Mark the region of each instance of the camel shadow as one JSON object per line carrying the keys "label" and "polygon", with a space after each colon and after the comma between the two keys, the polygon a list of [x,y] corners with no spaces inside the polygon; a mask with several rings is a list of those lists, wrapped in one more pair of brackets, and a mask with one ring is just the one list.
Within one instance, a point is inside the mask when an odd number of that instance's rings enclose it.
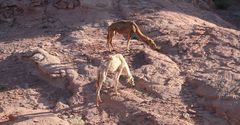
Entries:
{"label": "camel shadow", "polygon": [[[139,109],[133,106],[127,104],[129,100],[127,99],[118,99],[123,97],[119,97],[114,94],[114,89],[108,84],[112,84],[113,81],[108,77],[104,84],[103,83],[103,87],[101,90],[101,97],[103,102],[102,103],[101,102],[99,107],[96,106],[96,90],[95,86],[96,80],[93,80],[89,82],[85,83],[84,82],[82,86],[82,90],[79,95],[84,97],[82,103],[78,105],[77,109],[72,112],[76,113],[80,113],[77,115],[81,115],[84,121],[85,119],[86,123],[91,122],[91,119],[88,119],[88,115],[92,113],[96,113],[100,119],[97,124],[102,124],[106,122],[106,119],[113,117],[114,117],[120,120],[115,122],[120,125],[128,124],[127,125],[144,122],[148,125],[157,125],[159,124],[155,117],[145,111]],[[126,81],[121,75],[120,82],[122,83],[126,83]],[[124,87],[127,84],[123,84]],[[106,114],[107,116],[109,118],[106,118]]]}

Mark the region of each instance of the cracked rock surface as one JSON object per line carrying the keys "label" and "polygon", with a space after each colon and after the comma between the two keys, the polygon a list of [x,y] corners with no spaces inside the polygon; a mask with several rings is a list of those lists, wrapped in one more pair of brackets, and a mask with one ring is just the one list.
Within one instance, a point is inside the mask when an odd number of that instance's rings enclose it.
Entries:
{"label": "cracked rock surface", "polygon": [[[0,125],[22,125],[62,124],[66,125],[83,124],[95,125],[99,124],[124,125],[140,124],[153,125],[171,124],[182,125],[240,125],[239,115],[240,71],[239,67],[240,57],[240,36],[237,12],[240,11],[238,1],[233,0],[234,4],[228,10],[216,10],[203,0],[193,4],[191,0],[150,0],[121,0],[117,1],[103,0],[0,0],[0,101]],[[108,55],[115,53],[121,53],[125,58],[135,79],[136,87],[129,87],[126,82],[126,77],[121,75],[119,88],[120,96],[114,95],[113,86],[113,75],[109,75],[101,92],[102,102],[98,109],[95,104],[95,86],[98,68]],[[131,40],[130,51],[126,53],[127,41],[123,36],[116,34],[113,38],[114,52],[110,53],[106,47],[107,27],[113,22],[122,19],[132,20],[136,22],[143,33],[151,38],[161,47],[161,51],[155,51],[139,40]]]}

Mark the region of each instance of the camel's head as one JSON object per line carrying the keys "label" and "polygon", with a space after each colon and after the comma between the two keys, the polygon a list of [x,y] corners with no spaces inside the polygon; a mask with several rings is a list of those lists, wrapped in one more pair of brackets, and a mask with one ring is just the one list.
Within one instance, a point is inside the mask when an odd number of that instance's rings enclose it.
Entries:
{"label": "camel's head", "polygon": [[149,39],[148,42],[148,44],[152,47],[157,50],[160,50],[161,47],[157,45],[154,41],[155,40]]}
{"label": "camel's head", "polygon": [[128,83],[132,86],[134,87],[135,85],[134,79],[135,78],[131,77],[127,80],[127,84]]}

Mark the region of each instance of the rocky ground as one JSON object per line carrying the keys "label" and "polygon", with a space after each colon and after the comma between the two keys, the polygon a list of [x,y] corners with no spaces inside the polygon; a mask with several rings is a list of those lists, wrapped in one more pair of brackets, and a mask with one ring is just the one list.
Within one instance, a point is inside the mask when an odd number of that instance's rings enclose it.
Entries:
{"label": "rocky ground", "polygon": [[[20,1],[14,0],[8,1],[0,0],[0,81],[0,125],[40,125],[47,124],[58,125],[109,124],[130,125],[134,124],[159,125],[165,124],[170,125],[240,125],[240,113],[240,40],[239,23],[235,23],[240,18],[237,14],[240,10],[232,6],[229,10],[221,11],[201,6],[197,6],[186,0],[123,0],[119,1],[103,0],[71,0],[67,1],[61,0],[54,1],[48,0],[24,0]],[[136,40],[132,40],[130,53],[126,51],[126,39],[120,35],[116,35],[113,40],[115,51],[111,53],[122,53],[127,61],[134,77],[136,86],[133,88],[128,86],[124,76],[120,78],[120,90],[121,96],[114,95],[111,76],[104,85],[101,96],[103,101],[98,108],[95,104],[95,85],[98,66],[111,54],[106,47],[107,26],[113,22],[122,19],[134,20],[145,34],[154,39],[161,48],[160,52],[154,51],[143,42]],[[57,58],[57,64],[72,66],[68,69],[78,72],[76,82],[79,86],[71,87],[75,89],[58,87],[58,82],[52,83],[35,73],[47,69],[45,73],[51,76],[52,71],[45,67],[50,62],[38,63],[29,63],[19,59],[19,54],[35,47],[41,48],[51,55]],[[234,13],[233,18],[225,17],[229,11]],[[61,75],[59,77],[65,78],[69,81],[69,75]],[[55,87],[50,84],[56,83]],[[236,0],[236,7],[239,2]],[[67,72],[65,67],[63,70]]]}

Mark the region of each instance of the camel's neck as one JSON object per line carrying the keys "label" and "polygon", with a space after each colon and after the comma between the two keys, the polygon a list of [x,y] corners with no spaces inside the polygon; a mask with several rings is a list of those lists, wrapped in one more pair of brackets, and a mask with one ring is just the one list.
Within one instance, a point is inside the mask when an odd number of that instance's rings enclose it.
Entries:
{"label": "camel's neck", "polygon": [[142,33],[143,32],[136,32],[137,35],[142,41],[147,42],[150,38]]}
{"label": "camel's neck", "polygon": [[148,37],[147,36],[143,34],[139,34],[138,36],[144,41],[148,40]]}
{"label": "camel's neck", "polygon": [[126,69],[127,77],[130,78],[132,77],[132,75],[128,66],[126,66],[125,69]]}

